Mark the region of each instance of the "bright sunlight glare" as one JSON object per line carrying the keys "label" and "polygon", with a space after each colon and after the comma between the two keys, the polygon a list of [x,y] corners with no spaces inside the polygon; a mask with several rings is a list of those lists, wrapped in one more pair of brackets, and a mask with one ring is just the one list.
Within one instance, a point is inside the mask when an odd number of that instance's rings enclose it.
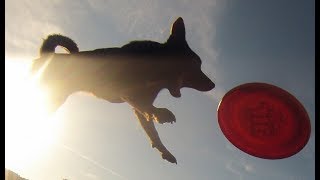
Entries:
{"label": "bright sunlight glare", "polygon": [[37,86],[35,82],[28,73],[30,64],[20,59],[6,59],[5,64],[5,167],[15,171],[21,171],[37,161],[47,153],[48,153],[58,138],[61,125],[59,118],[49,118],[46,109],[45,93]]}

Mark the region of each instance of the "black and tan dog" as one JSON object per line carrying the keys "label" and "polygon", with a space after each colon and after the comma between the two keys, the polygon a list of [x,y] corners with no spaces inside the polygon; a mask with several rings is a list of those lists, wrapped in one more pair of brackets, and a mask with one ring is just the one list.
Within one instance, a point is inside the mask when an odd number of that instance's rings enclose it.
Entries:
{"label": "black and tan dog", "polygon": [[[162,158],[176,164],[176,159],[166,148],[162,143],[154,126],[154,122],[163,123],[171,123],[176,121],[175,117],[172,112],[165,108],[158,108],[153,106],[153,102],[161,89],[167,88],[173,97],[181,97],[180,88],[187,87],[202,91],[208,91],[214,88],[215,84],[201,71],[201,60],[198,55],[193,52],[188,45],[185,38],[185,26],[182,18],[178,18],[172,26],[170,37],[165,43],[161,43],[150,41],[133,41],[121,47],[97,49],[90,51],[79,51],[77,45],[69,38],[58,34],[50,35],[44,41],[40,50],[40,58],[34,60],[31,72],[39,75],[39,82],[46,87],[49,92],[51,100],[51,111],[53,112],[64,103],[67,97],[73,93],[79,91],[84,91],[93,93],[96,97],[101,98],[113,103],[119,103],[126,102],[132,106],[135,113],[147,135],[149,136],[152,146],[158,149],[162,155]],[[57,46],[61,46],[67,50],[69,54],[54,53]]]}

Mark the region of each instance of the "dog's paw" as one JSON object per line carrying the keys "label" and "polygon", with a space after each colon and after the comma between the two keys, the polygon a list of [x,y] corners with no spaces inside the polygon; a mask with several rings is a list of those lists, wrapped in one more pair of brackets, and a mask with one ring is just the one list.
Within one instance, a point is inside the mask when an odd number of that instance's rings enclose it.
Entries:
{"label": "dog's paw", "polygon": [[176,119],[173,113],[167,109],[165,108],[157,108],[155,112],[153,114],[153,120],[161,124],[166,123],[171,123],[176,122]]}
{"label": "dog's paw", "polygon": [[164,152],[166,153],[162,153],[162,157],[163,159],[168,161],[169,162],[177,164],[177,161],[175,157],[168,151]]}

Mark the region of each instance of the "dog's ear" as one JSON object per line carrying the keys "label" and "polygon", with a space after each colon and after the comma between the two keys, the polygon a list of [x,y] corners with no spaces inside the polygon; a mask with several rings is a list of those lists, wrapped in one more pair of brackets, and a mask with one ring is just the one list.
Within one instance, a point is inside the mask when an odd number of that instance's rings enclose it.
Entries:
{"label": "dog's ear", "polygon": [[174,39],[176,41],[185,41],[185,28],[183,19],[180,16],[173,24],[171,28],[170,38]]}

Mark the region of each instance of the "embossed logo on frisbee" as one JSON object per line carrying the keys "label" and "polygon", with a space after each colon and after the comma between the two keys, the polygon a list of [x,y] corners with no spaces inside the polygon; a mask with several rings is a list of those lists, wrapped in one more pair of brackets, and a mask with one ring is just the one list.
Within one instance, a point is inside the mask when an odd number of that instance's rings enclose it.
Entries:
{"label": "embossed logo on frisbee", "polygon": [[229,91],[222,99],[218,107],[218,123],[223,133],[231,143],[241,150],[253,156],[268,159],[279,159],[289,157],[299,152],[308,142],[310,135],[311,127],[308,115],[302,104],[292,95],[288,92],[276,86],[264,83],[247,83],[236,87]]}

